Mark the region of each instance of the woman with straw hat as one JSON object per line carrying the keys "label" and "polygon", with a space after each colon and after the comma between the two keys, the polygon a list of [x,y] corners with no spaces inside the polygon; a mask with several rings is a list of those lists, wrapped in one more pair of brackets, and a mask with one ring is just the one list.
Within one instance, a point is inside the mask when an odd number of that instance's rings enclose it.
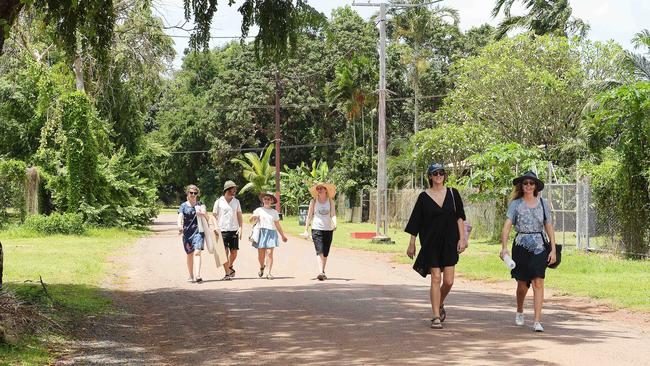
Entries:
{"label": "woman with straw hat", "polygon": [[272,271],[273,261],[273,249],[279,246],[278,232],[285,243],[287,239],[280,224],[280,220],[278,212],[271,206],[277,202],[276,197],[270,192],[263,192],[259,196],[263,206],[255,209],[250,219],[257,227],[258,232],[252,243],[254,247],[258,249],[258,259],[260,266],[260,270],[257,275],[261,278],[264,274],[265,268],[268,267],[266,279],[273,279]]}
{"label": "woman with straw hat", "polygon": [[334,197],[336,193],[336,187],[332,184],[317,182],[308,189],[313,198],[310,202],[308,213],[305,225],[306,232],[311,222],[311,235],[316,251],[318,268],[319,272],[317,279],[321,281],[326,280],[325,269],[333,237],[333,232],[336,228],[337,224]]}
{"label": "woman with straw hat", "polygon": [[510,231],[513,225],[517,233],[512,245],[512,257],[517,266],[511,270],[511,277],[517,279],[517,288],[516,292],[517,308],[515,319],[515,325],[524,326],[523,303],[529,288],[532,282],[534,297],[534,317],[533,330],[537,332],[544,332],[541,322],[541,316],[544,293],[544,281],[546,268],[556,262],[556,246],[553,226],[551,220],[551,213],[539,194],[544,188],[544,184],[533,171],[529,171],[513,180],[514,189],[507,213],[507,218],[504,224],[501,237],[502,247],[500,254],[501,259],[510,254],[507,247]]}
{"label": "woman with straw hat", "polygon": [[217,228],[220,232],[225,247],[226,253],[229,257],[228,262],[224,265],[225,273],[223,280],[229,280],[235,277],[234,263],[239,249],[239,241],[242,235],[243,217],[240,202],[235,196],[238,187],[233,181],[229,180],[225,182],[223,189],[223,195],[215,203],[213,209],[213,214],[217,223]]}

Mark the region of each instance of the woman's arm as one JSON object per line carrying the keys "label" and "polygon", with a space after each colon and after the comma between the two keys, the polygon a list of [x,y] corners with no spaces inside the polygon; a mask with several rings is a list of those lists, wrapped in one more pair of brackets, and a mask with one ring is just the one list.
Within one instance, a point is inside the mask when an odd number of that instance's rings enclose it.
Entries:
{"label": "woman's arm", "polygon": [[183,214],[181,213],[179,213],[177,217],[177,226],[179,233],[182,233],[183,231]]}
{"label": "woman's arm", "polygon": [[275,226],[277,230],[280,234],[282,238],[283,242],[285,242],[288,240],[284,233],[279,220],[278,220],[276,221],[275,222]]}
{"label": "woman's arm", "polygon": [[411,235],[408,248],[406,253],[409,258],[413,259],[413,258],[415,255],[416,248],[415,245],[416,237],[415,235]]}
{"label": "woman's arm", "polygon": [[465,222],[462,218],[458,218],[457,223],[459,233],[459,237],[458,248],[457,246],[458,253],[462,253],[466,248],[465,241],[465,234],[466,236],[465,227]]}
{"label": "woman's arm", "polygon": [[547,234],[548,235],[551,247],[551,250],[548,257],[548,264],[552,264],[556,262],[556,243],[554,233],[554,229],[552,223],[548,222],[546,222],[544,226]]}
{"label": "woman's arm", "polygon": [[502,260],[505,255],[509,255],[509,252],[507,248],[507,244],[509,237],[510,231],[512,226],[512,222],[510,218],[508,218],[505,222],[502,230],[501,237],[501,242],[502,248],[500,254],[500,258],[501,256]]}
{"label": "woman's arm", "polygon": [[313,219],[314,209],[314,200],[311,200],[309,206],[308,212],[305,223],[305,232],[309,231],[308,230],[309,225],[311,224],[311,220]]}
{"label": "woman's arm", "polygon": [[337,221],[336,212],[335,203],[333,199],[330,199],[330,215],[332,222],[333,226],[333,230],[335,230],[337,226]]}

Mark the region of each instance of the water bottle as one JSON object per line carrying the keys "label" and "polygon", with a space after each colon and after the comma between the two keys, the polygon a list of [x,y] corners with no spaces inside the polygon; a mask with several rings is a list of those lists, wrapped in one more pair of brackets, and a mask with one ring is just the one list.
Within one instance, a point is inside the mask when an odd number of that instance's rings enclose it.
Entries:
{"label": "water bottle", "polygon": [[515,268],[516,266],[516,264],[509,255],[505,255],[503,258],[504,263],[505,263],[507,268],[511,270]]}

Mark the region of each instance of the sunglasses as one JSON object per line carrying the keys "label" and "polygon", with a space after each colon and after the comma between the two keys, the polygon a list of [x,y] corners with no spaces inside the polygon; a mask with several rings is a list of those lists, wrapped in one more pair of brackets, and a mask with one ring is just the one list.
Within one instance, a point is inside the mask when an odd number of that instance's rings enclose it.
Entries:
{"label": "sunglasses", "polygon": [[523,181],[522,184],[523,185],[529,185],[533,186],[536,185],[536,182],[529,180],[525,180],[527,181]]}
{"label": "sunglasses", "polygon": [[430,174],[430,176],[445,176],[446,174],[447,173],[443,170],[440,170],[436,171]]}
{"label": "sunglasses", "polygon": [[190,195],[198,195],[199,193],[200,192],[191,191],[187,193]]}

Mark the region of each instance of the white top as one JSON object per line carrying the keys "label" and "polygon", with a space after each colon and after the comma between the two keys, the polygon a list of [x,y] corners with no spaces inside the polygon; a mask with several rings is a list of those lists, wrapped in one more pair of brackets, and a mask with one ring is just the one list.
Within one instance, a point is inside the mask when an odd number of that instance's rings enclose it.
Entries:
{"label": "white top", "polygon": [[218,215],[218,225],[221,231],[235,231],[239,230],[239,223],[237,219],[237,212],[241,212],[240,202],[234,196],[228,203],[224,196],[221,196],[215,203],[212,212]]}
{"label": "white top", "polygon": [[258,217],[258,222],[259,228],[267,229],[272,230],[276,230],[275,222],[279,221],[279,214],[274,208],[270,208],[259,207],[253,211],[253,215]]}
{"label": "white top", "polygon": [[325,203],[318,202],[320,200],[315,199],[313,219],[312,222],[312,229],[317,230],[324,230],[329,231],[333,230],[333,225],[331,216],[331,203],[329,198]]}

